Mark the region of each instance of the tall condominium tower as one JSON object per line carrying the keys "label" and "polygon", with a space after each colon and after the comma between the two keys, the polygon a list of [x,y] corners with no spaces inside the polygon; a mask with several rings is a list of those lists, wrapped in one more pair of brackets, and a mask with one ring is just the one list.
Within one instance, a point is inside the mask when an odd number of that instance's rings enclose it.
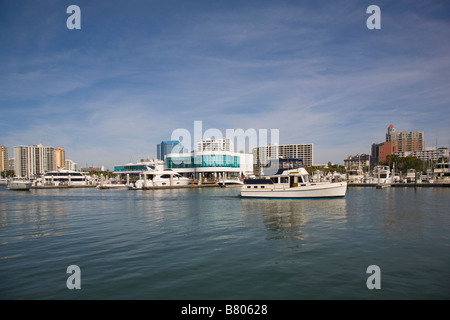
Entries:
{"label": "tall condominium tower", "polygon": [[40,145],[24,146],[15,146],[14,149],[15,164],[14,169],[16,176],[23,177],[33,178],[46,172],[51,171],[56,169],[55,156],[54,147],[44,146],[41,141]]}
{"label": "tall condominium tower", "polygon": [[0,172],[2,172],[8,170],[9,170],[9,160],[8,149],[6,146],[0,145]]}
{"label": "tall condominium tower", "polygon": [[423,131],[414,130],[410,132],[403,130],[398,132],[392,124],[388,127],[388,131],[386,135],[386,142],[391,141],[392,143],[393,152],[401,152],[420,151],[424,151],[424,135]]}
{"label": "tall condominium tower", "polygon": [[62,169],[66,168],[65,152],[64,147],[62,147],[58,146],[58,147],[54,149],[55,155],[55,164],[57,169]]}
{"label": "tall condominium tower", "polygon": [[258,147],[254,148],[254,158],[256,162],[256,166],[263,166],[268,164],[271,159],[287,158],[296,159],[301,159],[304,166],[313,166],[313,144],[291,144],[285,145],[269,144],[268,146]]}
{"label": "tall condominium tower", "polygon": [[[182,153],[183,148],[180,144],[180,141],[176,140],[172,140],[170,141],[163,141],[159,144],[157,144],[157,158],[161,160],[165,160],[165,156],[168,154],[175,153]],[[177,147],[175,150],[173,148]]]}

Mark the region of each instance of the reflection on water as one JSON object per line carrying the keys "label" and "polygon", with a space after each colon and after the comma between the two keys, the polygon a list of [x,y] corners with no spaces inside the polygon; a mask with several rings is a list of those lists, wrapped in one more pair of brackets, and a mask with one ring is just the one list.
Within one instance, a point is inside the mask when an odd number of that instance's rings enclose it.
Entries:
{"label": "reflection on water", "polygon": [[285,238],[292,238],[300,240],[305,240],[307,236],[302,227],[312,220],[318,219],[322,219],[333,222],[345,220],[346,214],[346,199],[242,199],[242,214],[249,220],[248,216],[255,215],[261,215],[263,219],[265,228],[270,231],[276,232],[275,234],[268,237],[268,240],[273,240]]}
{"label": "reflection on water", "polygon": [[[237,299],[386,298],[449,298],[450,286],[442,279],[449,279],[450,217],[448,213],[450,190],[424,188],[417,192],[411,189],[350,188],[345,199],[242,199],[237,196],[239,189],[219,188],[138,191],[81,189],[77,190],[33,190],[27,193],[16,193],[0,189],[0,298],[63,299],[81,298],[92,299]],[[75,263],[83,269],[83,290],[76,293],[66,288],[66,267]],[[382,290],[376,292],[366,289],[367,265],[378,264],[382,270]]]}
{"label": "reflection on water", "polygon": [[[67,215],[67,207],[66,200],[57,198],[50,196],[44,197],[35,195],[37,194],[32,192],[23,192],[11,193],[11,191],[1,190],[0,195],[4,200],[8,195],[8,201],[0,201],[0,245],[12,244],[20,241],[34,239],[47,236],[61,236],[66,234],[67,225],[66,221]],[[5,191],[10,194],[4,194]],[[7,257],[2,256],[3,259]]]}

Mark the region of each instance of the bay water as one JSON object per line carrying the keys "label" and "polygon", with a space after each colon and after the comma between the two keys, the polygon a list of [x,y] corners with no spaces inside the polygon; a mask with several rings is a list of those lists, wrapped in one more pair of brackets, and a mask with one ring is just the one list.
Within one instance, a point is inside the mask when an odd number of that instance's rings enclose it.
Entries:
{"label": "bay water", "polygon": [[[350,187],[344,199],[240,199],[239,188],[205,188],[137,191],[125,190],[100,190],[92,188],[33,190],[26,192],[11,191],[0,186],[0,299],[92,299],[207,300],[211,299],[256,300],[361,299],[450,299],[450,188],[398,188],[378,189],[367,187]],[[72,265],[79,266],[80,289],[69,289],[67,268]],[[368,271],[368,266],[378,266],[378,288],[370,289],[368,283],[374,274]]]}

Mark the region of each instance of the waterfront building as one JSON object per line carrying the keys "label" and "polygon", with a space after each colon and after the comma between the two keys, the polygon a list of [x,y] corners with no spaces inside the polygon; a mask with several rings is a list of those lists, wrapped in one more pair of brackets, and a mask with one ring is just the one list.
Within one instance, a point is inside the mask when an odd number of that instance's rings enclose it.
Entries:
{"label": "waterfront building", "polygon": [[374,143],[373,143],[371,147],[370,162],[370,166],[373,168],[378,165],[379,161],[378,158],[379,152],[379,148],[380,144]]}
{"label": "waterfront building", "polygon": [[384,161],[386,160],[388,155],[392,155],[394,150],[393,143],[392,141],[388,141],[381,143],[379,147],[378,160],[380,161]]}
{"label": "waterfront building", "polygon": [[261,167],[263,167],[268,166],[272,160],[278,159],[280,158],[279,151],[279,145],[275,143],[272,143],[267,146],[259,147],[257,147],[253,149],[253,153],[255,161],[255,167],[258,172]]}
{"label": "waterfront building", "polygon": [[414,130],[410,132],[403,130],[397,131],[395,127],[391,124],[388,129],[385,142],[372,144],[371,152],[370,165],[373,167],[377,165],[380,161],[384,161],[388,155],[391,155],[397,153],[409,152],[422,151],[424,148],[424,136],[423,131]]}
{"label": "waterfront building", "polygon": [[74,171],[78,171],[78,164],[69,159],[65,160],[65,168],[68,170]]}
{"label": "waterfront building", "polygon": [[393,142],[389,141],[388,142],[376,143],[372,144],[371,150],[370,161],[370,166],[372,167],[376,167],[379,163],[381,161],[385,161],[388,155],[392,155],[393,153],[393,148],[392,143]]}
{"label": "waterfront building", "polygon": [[0,172],[6,171],[9,170],[9,158],[8,149],[6,146],[0,145]]}
{"label": "waterfront building", "polygon": [[418,151],[410,151],[398,152],[394,152],[394,155],[397,155],[402,158],[410,156],[418,158],[424,161],[437,161],[442,158],[449,158],[449,149],[445,147],[435,148],[437,147],[428,147],[424,149],[426,150]]}
{"label": "waterfront building", "polygon": [[62,169],[66,168],[65,152],[64,147],[58,146],[58,147],[54,149],[55,155],[55,161],[56,169]]}
{"label": "waterfront building", "polygon": [[282,158],[293,158],[302,159],[304,165],[307,166],[312,166],[313,164],[313,144],[289,144],[285,145],[280,145],[279,148],[279,156]]}
{"label": "waterfront building", "polygon": [[376,144],[372,144],[370,160],[370,166],[374,167],[378,165],[380,161],[385,161],[388,155],[392,155],[393,153],[393,146],[392,141],[386,141],[388,142],[384,142]]}
{"label": "waterfront building", "polygon": [[157,159],[163,160],[164,162],[166,154],[175,153],[183,153],[187,151],[182,147],[182,146],[178,140],[173,140],[169,141],[163,141],[159,144],[157,144]]}
{"label": "waterfront building", "polygon": [[206,139],[199,142],[198,141],[197,147],[197,151],[200,152],[209,151],[213,151],[232,152],[233,145],[230,139]]}
{"label": "waterfront building", "polygon": [[165,168],[173,170],[187,177],[192,178],[200,183],[209,182],[219,182],[225,180],[230,180],[239,181],[243,176],[247,176],[253,174],[253,154],[243,153],[237,153],[233,151],[233,144],[231,140],[227,139],[206,139],[198,142],[196,150],[189,153],[175,153],[167,154],[165,160]]}
{"label": "waterfront building", "polygon": [[351,155],[346,159],[344,159],[344,165],[347,170],[362,170],[366,171],[369,169],[370,165],[370,156],[367,154],[356,154],[355,156]]}
{"label": "waterfront building", "polygon": [[14,171],[14,164],[15,158],[10,158],[9,161],[9,170]]}
{"label": "waterfront building", "polygon": [[14,167],[15,175],[19,177],[34,178],[46,172],[55,170],[56,168],[54,148],[49,146],[44,146],[41,141],[40,145],[35,145],[27,146],[23,145],[14,147],[14,153],[15,163]]}
{"label": "waterfront building", "polygon": [[259,146],[253,149],[253,152],[255,160],[255,167],[254,171],[259,174],[260,169],[268,166],[272,160],[279,159],[300,159],[304,166],[312,166],[314,162],[313,144],[290,144],[282,145],[274,144],[270,144],[267,146]]}
{"label": "waterfront building", "polygon": [[386,135],[386,142],[391,141],[392,145],[393,152],[407,152],[420,151],[424,150],[424,135],[423,131],[414,130],[410,132],[404,130],[398,131],[392,124],[388,127],[388,131]]}

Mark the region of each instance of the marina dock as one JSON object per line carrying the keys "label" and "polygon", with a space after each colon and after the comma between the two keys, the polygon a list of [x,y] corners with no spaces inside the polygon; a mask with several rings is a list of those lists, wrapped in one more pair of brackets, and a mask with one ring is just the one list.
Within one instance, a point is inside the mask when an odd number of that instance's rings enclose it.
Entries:
{"label": "marina dock", "polygon": [[[399,183],[393,183],[388,185],[390,185],[390,187],[440,187],[450,187],[450,183]],[[376,187],[380,184],[376,183],[348,183],[348,187]]]}
{"label": "marina dock", "polygon": [[49,184],[51,185],[45,185],[31,186],[31,189],[73,189],[78,188],[76,189],[83,188],[94,188],[97,186],[95,185],[88,184],[84,185],[53,185]]}

